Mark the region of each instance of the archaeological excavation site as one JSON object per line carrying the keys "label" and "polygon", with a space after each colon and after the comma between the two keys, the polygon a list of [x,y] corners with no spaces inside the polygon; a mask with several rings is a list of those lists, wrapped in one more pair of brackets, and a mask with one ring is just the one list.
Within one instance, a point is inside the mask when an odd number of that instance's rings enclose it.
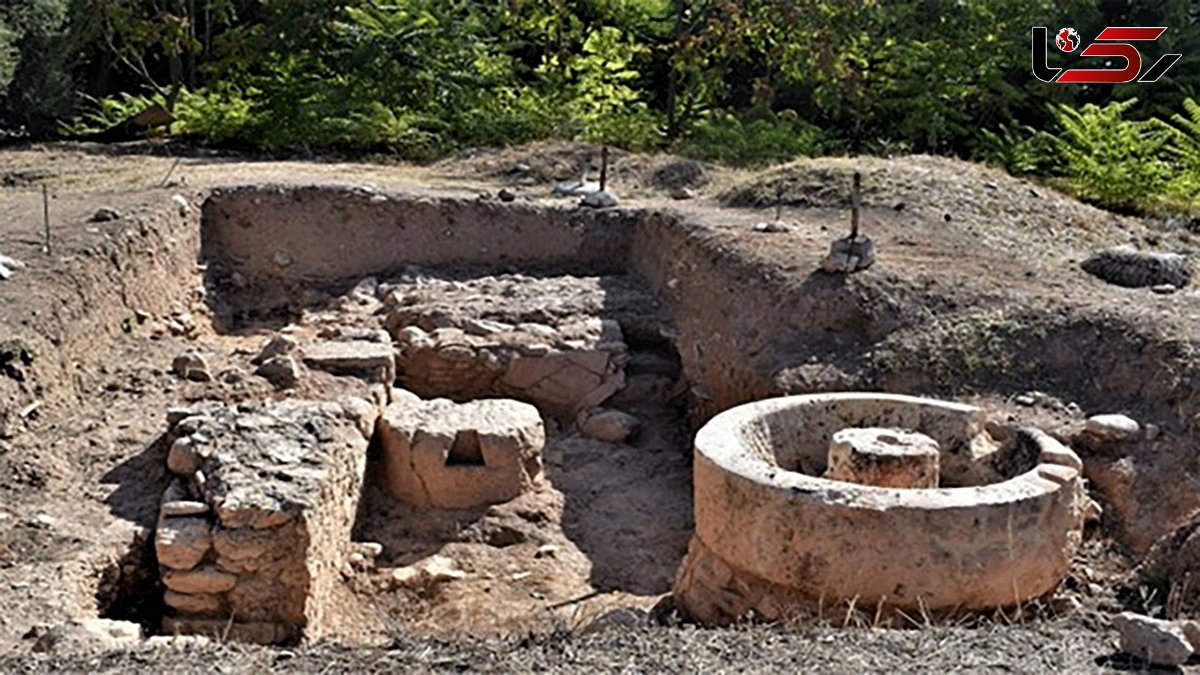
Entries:
{"label": "archaeological excavation site", "polygon": [[[416,639],[408,669],[446,649],[474,649],[465,669],[481,668],[489,639],[546,651],[545,640],[572,640],[579,651],[616,634],[654,651],[687,653],[693,640],[846,641],[856,650],[951,639],[968,651],[1018,649],[1008,643],[1072,645],[1061,667],[1120,665],[1129,653],[1155,663],[1185,664],[1200,614],[1196,427],[1200,404],[1200,302],[1183,262],[1196,241],[1190,232],[1114,215],[988,169],[929,158],[814,160],[732,179],[685,160],[614,167],[621,205],[587,205],[522,183],[514,200],[492,197],[506,179],[467,166],[452,177],[331,166],[314,175],[281,163],[187,161],[188,185],[152,188],[76,183],[61,169],[53,242],[30,239],[15,214],[0,222],[20,265],[0,285],[0,321],[10,336],[0,347],[0,461],[6,480],[0,523],[0,641],[4,653],[63,658],[90,650],[191,650],[197,667],[235,647],[307,660],[322,645],[385,650]],[[96,158],[117,174],[158,158]],[[18,190],[4,195],[14,214],[42,197]],[[957,199],[954,219],[922,195]],[[999,215],[1014,226],[982,229]]]}

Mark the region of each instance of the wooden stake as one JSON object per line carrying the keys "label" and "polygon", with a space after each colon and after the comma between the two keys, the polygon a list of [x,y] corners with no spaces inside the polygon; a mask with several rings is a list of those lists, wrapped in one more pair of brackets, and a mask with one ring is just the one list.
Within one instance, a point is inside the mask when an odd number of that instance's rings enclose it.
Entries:
{"label": "wooden stake", "polygon": [[160,182],[158,186],[159,188],[166,187],[168,181],[183,157],[179,156],[174,159],[174,161],[169,170]]}
{"label": "wooden stake", "polygon": [[859,233],[861,198],[861,175],[858,171],[853,174],[853,180],[851,198],[851,232],[850,237],[851,241],[857,240]]}
{"label": "wooden stake", "polygon": [[606,188],[608,165],[608,150],[607,146],[603,146],[601,150],[601,168],[599,184],[600,190],[604,191]]}
{"label": "wooden stake", "polygon": [[50,220],[49,209],[49,203],[48,186],[43,184],[42,188],[43,198],[44,234],[44,250],[47,255],[51,254]]}

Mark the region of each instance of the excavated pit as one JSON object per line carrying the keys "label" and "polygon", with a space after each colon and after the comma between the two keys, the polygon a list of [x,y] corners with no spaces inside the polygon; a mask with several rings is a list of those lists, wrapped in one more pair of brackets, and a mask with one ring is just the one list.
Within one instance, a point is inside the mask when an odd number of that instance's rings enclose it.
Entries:
{"label": "excavated pit", "polygon": [[[543,621],[529,599],[587,595],[597,589],[650,599],[668,592],[691,525],[687,456],[686,387],[666,306],[626,264],[638,214],[499,207],[481,202],[388,196],[350,190],[250,188],[215,192],[203,206],[201,246],[208,300],[218,332],[261,347],[248,366],[277,385],[266,401],[194,403],[172,412],[167,464],[175,479],[162,497],[154,542],[165,633],[214,635],[262,643],[287,643],[335,635],[354,640],[355,622],[379,622],[428,602],[429,613],[453,612],[445,628],[513,629],[526,615],[535,631]],[[517,549],[536,560],[533,571],[512,574],[504,593],[526,595],[487,626],[461,614],[491,589],[471,587],[511,563]]]}
{"label": "excavated pit", "polygon": [[[938,598],[955,597],[963,609],[1003,606],[1048,593],[1065,572],[1077,528],[1063,524],[1078,475],[1048,489],[1038,456],[1020,433],[993,444],[980,435],[944,434],[926,418],[898,421],[860,414],[796,442],[787,414],[747,425],[765,433],[736,464],[821,482],[831,435],[845,429],[919,432],[937,445],[937,462],[897,469],[882,452],[854,448],[845,467],[864,482],[936,482],[936,490],[820,483],[814,508],[845,509],[825,520],[844,525],[867,512],[887,537],[935,526],[947,513],[977,528],[971,509],[1013,481],[1045,494],[996,506],[1017,513],[1031,503],[1053,502],[1053,539],[1040,548],[1002,550],[989,523],[977,540],[947,543],[940,561],[1045,556],[1028,584],[1000,587],[1027,572],[1001,571],[973,596],[948,567],[948,592],[913,579],[884,589],[862,573],[830,579],[826,568],[876,563],[832,557],[824,568],[813,555],[773,567],[790,537],[767,533],[732,552],[719,542],[754,531],[734,506],[717,508],[712,485],[749,480],[733,471],[715,472],[697,436],[693,487],[692,430],[735,406],[787,393],[874,387],[913,390],[929,385],[905,370],[864,367],[845,356],[877,350],[905,323],[900,302],[869,280],[853,283],[819,274],[790,278],[725,246],[724,239],[678,215],[651,210],[586,210],[335,188],[246,187],[213,191],[201,207],[199,247],[208,307],[225,350],[217,360],[273,383],[242,403],[188,404],[169,424],[172,441],[202,436],[193,460],[171,468],[177,479],[163,499],[157,533],[171,535],[148,573],[126,574],[156,588],[157,628],[278,643],[329,636],[353,641],[396,616],[418,631],[446,634],[554,630],[606,610],[588,599],[610,594],[618,605],[648,608],[672,590],[692,616],[716,624],[747,615],[782,617],[814,600],[946,607]],[[465,422],[423,427],[414,405],[469,406],[487,398],[536,408],[544,439],[519,424],[493,434],[518,441],[497,455],[489,426],[460,411]],[[395,481],[428,431],[426,473],[417,499]],[[900,522],[903,509],[871,507],[873,496],[899,490],[932,502],[911,508],[916,527]],[[225,521],[225,475],[234,476],[255,516]],[[132,607],[132,581],[105,604]],[[792,506],[805,500],[769,485],[766,494]],[[835,527],[812,535],[815,542],[840,538]],[[174,542],[184,541],[184,559],[170,559]],[[776,524],[798,531],[795,512]],[[508,478],[475,481],[503,467]],[[291,551],[284,568],[272,550]]]}

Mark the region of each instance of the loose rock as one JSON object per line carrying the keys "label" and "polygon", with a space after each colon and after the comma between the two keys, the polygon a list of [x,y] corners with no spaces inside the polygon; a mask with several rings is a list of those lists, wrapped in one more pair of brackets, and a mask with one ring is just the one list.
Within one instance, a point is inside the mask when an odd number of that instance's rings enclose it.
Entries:
{"label": "loose rock", "polygon": [[1177,289],[1186,286],[1190,279],[1191,274],[1182,255],[1171,253],[1163,253],[1139,251],[1131,247],[1125,246],[1098,251],[1080,265],[1084,271],[1111,284],[1129,288],[1139,288],[1171,285]]}
{"label": "loose rock", "polygon": [[615,194],[606,190],[601,190],[584,195],[580,203],[583,206],[593,208],[609,208],[618,206],[619,201]]}
{"label": "loose rock", "polygon": [[251,362],[254,365],[261,365],[272,358],[290,353],[296,348],[298,344],[296,340],[289,336],[280,334],[272,337],[262,348],[259,353]]}
{"label": "loose rock", "polygon": [[50,629],[38,639],[33,648],[35,652],[93,653],[125,649],[137,644],[142,639],[141,628],[136,623],[97,618],[68,622]]}
{"label": "loose rock", "polygon": [[117,220],[121,218],[120,212],[110,207],[101,207],[89,218],[90,222],[107,222]]}
{"label": "loose rock", "polygon": [[640,427],[640,421],[637,417],[621,411],[600,408],[581,413],[578,421],[581,432],[589,437],[612,443],[622,443]]}
{"label": "loose rock", "polygon": [[1085,433],[1103,441],[1131,441],[1137,439],[1140,431],[1139,424],[1134,420],[1124,415],[1116,414],[1102,414],[1088,418],[1085,425]]}
{"label": "loose rock", "polygon": [[172,363],[172,371],[184,379],[200,382],[208,382],[213,380],[208,363],[202,354],[193,350],[189,350],[175,357]]}
{"label": "loose rock", "polygon": [[790,231],[790,228],[784,223],[780,221],[764,222],[766,221],[757,223],[753,227],[754,232],[767,233],[784,233]]}
{"label": "loose rock", "polygon": [[269,358],[256,369],[255,374],[261,376],[277,388],[282,389],[293,387],[298,383],[300,376],[300,368],[294,358],[288,355],[280,355]]}
{"label": "loose rock", "polygon": [[190,437],[184,437],[175,440],[168,451],[167,462],[168,469],[177,475],[190,476],[200,469],[203,459],[197,451],[196,445]]}
{"label": "loose rock", "polygon": [[876,260],[876,248],[874,242],[868,237],[860,236],[855,239],[845,238],[836,240],[832,243],[830,252],[822,262],[821,269],[828,273],[851,273],[869,268]]}
{"label": "loose rock", "polygon": [[1113,624],[1120,634],[1120,647],[1123,652],[1149,663],[1164,666],[1177,666],[1186,662],[1193,652],[1193,648],[1186,636],[1182,626],[1172,622],[1156,619],[1131,612],[1125,612],[1113,617]]}

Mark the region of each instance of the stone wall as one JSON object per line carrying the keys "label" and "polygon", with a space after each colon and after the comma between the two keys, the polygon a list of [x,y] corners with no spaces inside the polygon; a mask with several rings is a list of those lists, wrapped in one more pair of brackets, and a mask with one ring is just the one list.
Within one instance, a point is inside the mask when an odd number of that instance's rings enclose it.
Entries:
{"label": "stone wall", "polygon": [[363,400],[346,405],[292,400],[255,405],[203,405],[181,414],[172,431],[175,438],[168,456],[168,468],[177,476],[163,496],[156,536],[156,548],[169,610],[161,628],[167,633],[214,635],[239,641],[283,643],[324,635],[332,625],[330,598],[350,551],[350,537],[361,489],[367,446],[378,414],[375,406]]}
{"label": "stone wall", "polygon": [[624,366],[629,357],[620,327],[615,321],[595,318],[581,319],[556,327],[539,324],[504,325],[493,322],[478,322],[481,326],[470,333],[460,328],[438,328],[429,333],[416,326],[393,327],[400,351],[398,362],[401,382],[405,388],[423,397],[445,397],[460,401],[483,397],[505,396],[529,402],[553,415],[572,416],[579,410],[599,405],[625,386]]}

